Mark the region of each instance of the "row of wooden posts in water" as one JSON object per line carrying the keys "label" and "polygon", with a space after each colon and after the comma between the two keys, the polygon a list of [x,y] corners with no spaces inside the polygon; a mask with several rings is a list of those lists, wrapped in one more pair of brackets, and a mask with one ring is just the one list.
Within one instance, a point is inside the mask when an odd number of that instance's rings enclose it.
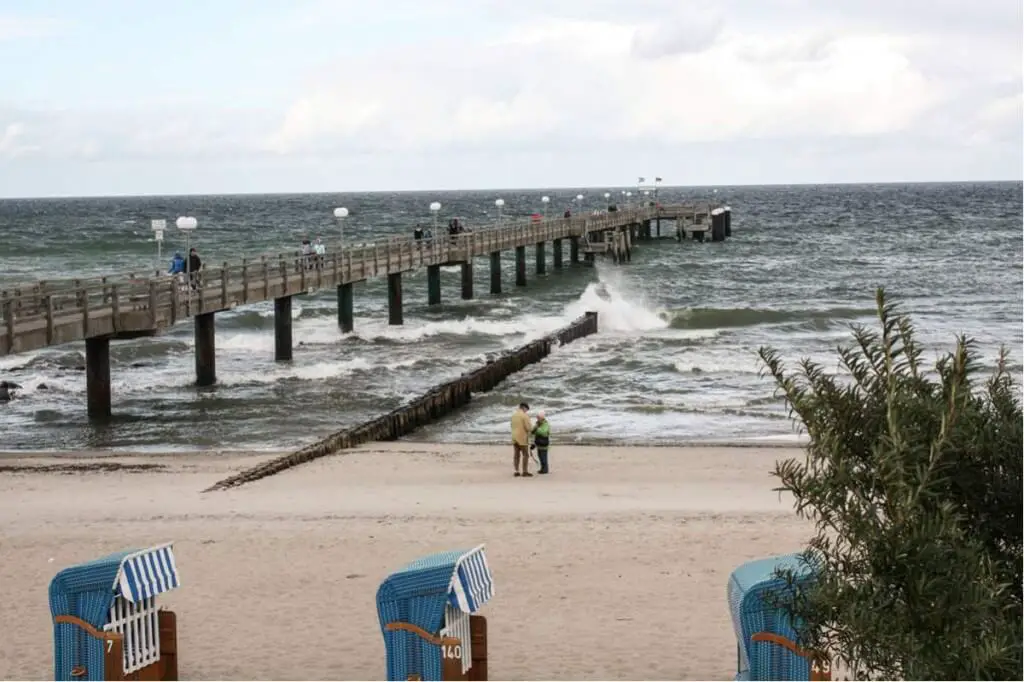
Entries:
{"label": "row of wooden posts in water", "polygon": [[596,333],[599,329],[597,312],[588,312],[566,326],[549,335],[502,354],[482,367],[436,386],[425,394],[386,414],[353,427],[343,429],[296,451],[251,468],[216,483],[205,491],[222,490],[258,480],[304,463],[369,442],[395,440],[443,417],[470,402],[473,393],[490,391],[507,377],[546,358],[553,348]]}

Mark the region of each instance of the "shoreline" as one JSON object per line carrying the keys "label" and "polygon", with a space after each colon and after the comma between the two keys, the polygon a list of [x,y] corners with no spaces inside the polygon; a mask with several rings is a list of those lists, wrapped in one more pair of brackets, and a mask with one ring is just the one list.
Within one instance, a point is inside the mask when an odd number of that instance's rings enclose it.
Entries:
{"label": "shoreline", "polygon": [[[0,580],[8,596],[5,614],[20,626],[0,642],[0,679],[52,679],[52,625],[45,588],[57,570],[112,552],[173,541],[182,584],[159,602],[177,612],[181,679],[384,679],[386,658],[375,607],[376,588],[387,575],[420,555],[485,543],[496,584],[496,596],[482,609],[489,626],[489,666],[492,679],[732,679],[736,646],[725,592],[730,572],[744,561],[802,549],[814,528],[794,514],[791,500],[774,492],[773,462],[802,451],[775,447],[553,447],[551,476],[513,478],[511,447],[398,442],[366,444],[227,491],[199,492],[219,479],[270,455],[206,456],[100,455],[6,458],[0,466],[26,468],[0,473],[0,527],[5,561],[0,563]],[[674,646],[661,645],[663,624],[672,623]],[[74,469],[89,464],[119,465],[86,470]]]}
{"label": "shoreline", "polygon": [[[304,446],[299,445],[293,448],[255,449],[250,448],[160,449],[149,450],[134,448],[121,450],[116,448],[40,450],[0,450],[0,461],[23,459],[38,459],[51,458],[57,460],[73,459],[144,458],[164,459],[170,457],[235,458],[271,458],[289,454]],[[633,441],[629,444],[599,441],[584,441],[553,445],[551,449],[608,448],[631,450],[645,449],[662,450],[676,449],[687,450],[713,448],[801,450],[807,443],[803,440],[763,438],[747,440],[731,440],[685,441],[666,443],[646,443]],[[457,449],[474,447],[489,448],[506,447],[502,442],[447,441],[403,438],[396,441],[382,441],[366,444],[360,448],[370,448],[381,445],[450,446]],[[341,450],[328,457],[360,449],[354,448],[348,451]]]}

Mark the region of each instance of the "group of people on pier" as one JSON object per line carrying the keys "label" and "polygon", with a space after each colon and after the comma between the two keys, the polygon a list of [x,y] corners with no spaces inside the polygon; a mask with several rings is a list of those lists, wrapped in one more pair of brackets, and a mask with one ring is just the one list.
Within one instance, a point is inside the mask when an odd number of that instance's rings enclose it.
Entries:
{"label": "group of people on pier", "polygon": [[190,279],[191,288],[195,289],[201,276],[203,264],[196,248],[192,247],[189,252],[187,262],[180,252],[174,254],[169,267],[168,274],[177,277],[180,285],[184,288],[186,276]]}

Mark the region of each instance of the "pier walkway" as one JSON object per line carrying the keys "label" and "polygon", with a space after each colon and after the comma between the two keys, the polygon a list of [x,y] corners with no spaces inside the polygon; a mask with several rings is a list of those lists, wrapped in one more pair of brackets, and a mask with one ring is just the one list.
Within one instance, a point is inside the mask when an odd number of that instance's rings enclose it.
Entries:
{"label": "pier walkway", "polygon": [[[426,267],[429,305],[441,303],[441,266],[461,265],[461,298],[473,299],[473,262],[477,256],[490,256],[490,294],[502,292],[501,252],[515,249],[515,286],[527,285],[526,246],[536,247],[535,272],[546,272],[546,243],[552,244],[553,267],[563,268],[563,241],[569,240],[569,262],[592,262],[596,254],[607,253],[618,262],[628,261],[636,242],[661,238],[720,241],[731,235],[731,215],[728,207],[699,203],[641,207],[598,214],[540,220],[512,221],[456,235],[439,235],[432,239],[394,238],[344,248],[321,257],[300,257],[295,252],[228,263],[219,268],[203,265],[194,287],[183,286],[179,278],[162,274],[147,278],[121,275],[56,283],[41,282],[0,292],[0,356],[85,340],[88,409],[90,417],[102,419],[111,416],[109,341],[151,336],[194,317],[197,386],[211,385],[216,382],[214,317],[217,312],[272,300],[275,306],[275,360],[292,360],[291,297],[329,288],[337,288],[338,324],[343,334],[353,331],[353,283],[387,276],[389,324],[403,324],[402,274]],[[674,221],[672,235],[661,236],[663,220]]]}

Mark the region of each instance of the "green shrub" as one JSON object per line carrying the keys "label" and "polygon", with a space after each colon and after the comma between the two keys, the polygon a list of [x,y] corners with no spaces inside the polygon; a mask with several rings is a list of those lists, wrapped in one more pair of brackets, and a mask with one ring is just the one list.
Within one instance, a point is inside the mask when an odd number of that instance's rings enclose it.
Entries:
{"label": "green shrub", "polygon": [[931,372],[925,368],[910,320],[897,312],[880,288],[876,294],[880,331],[855,326],[853,346],[839,349],[840,374],[836,375],[805,359],[795,371],[787,371],[776,350],[761,348],[760,357],[789,411],[810,438],[805,458],[778,462],[773,473],[782,483],[777,490],[792,493],[798,515],[813,521],[816,529],[806,556],[819,565],[820,577],[813,587],[797,592],[788,607],[801,624],[801,645],[830,655],[860,675],[896,679],[1022,679],[1022,420],[1019,386],[1007,371],[1007,352],[1003,349],[997,369],[987,380],[979,375],[979,360],[973,340],[958,336],[955,349],[937,360]]}

